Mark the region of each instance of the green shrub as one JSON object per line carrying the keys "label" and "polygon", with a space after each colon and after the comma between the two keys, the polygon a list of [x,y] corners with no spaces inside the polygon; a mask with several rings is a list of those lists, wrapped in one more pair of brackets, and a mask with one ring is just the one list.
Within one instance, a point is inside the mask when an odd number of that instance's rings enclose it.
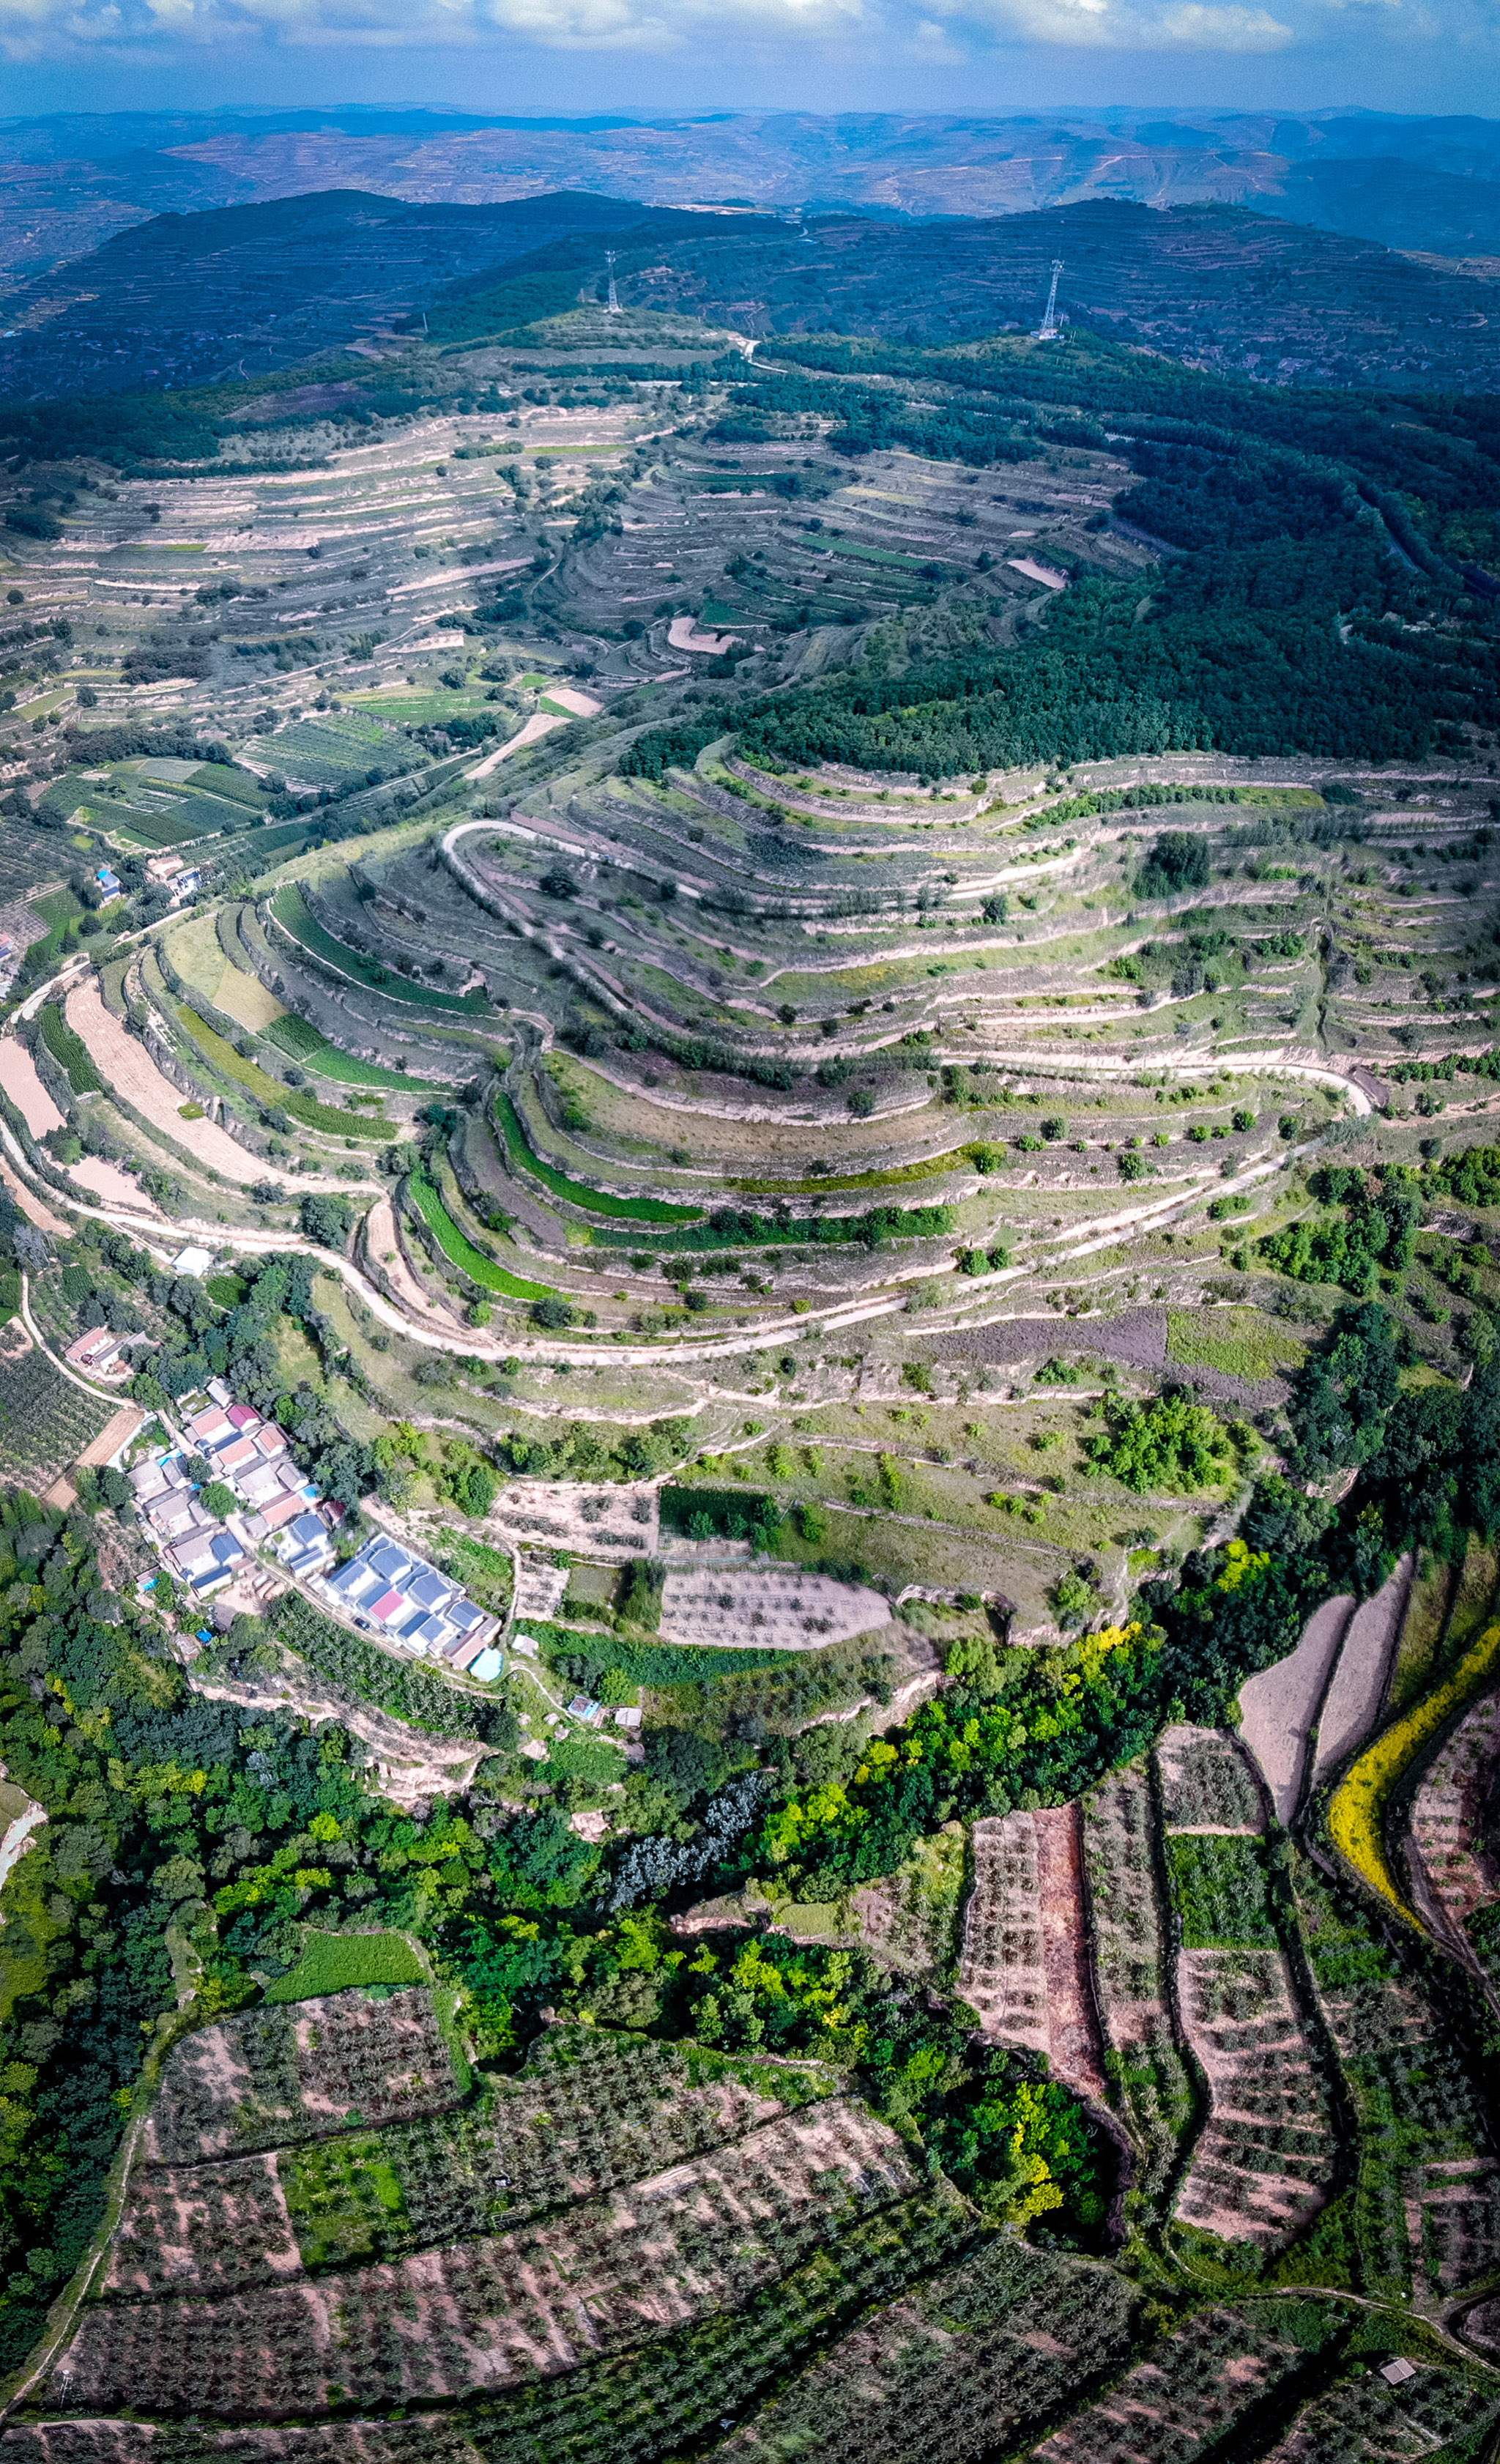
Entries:
{"label": "green shrub", "polygon": [[[660,1528],[685,1536],[702,1538],[716,1536],[742,1540],[765,1532],[768,1547],[778,1533],[782,1510],[771,1495],[754,1490],[695,1487],[669,1484],[661,1489],[658,1502]],[[706,1523],[709,1529],[696,1532],[691,1528],[696,1522]]]}
{"label": "green shrub", "polygon": [[48,1051],[63,1069],[74,1094],[102,1091],[103,1083],[81,1040],[66,1022],[62,1009],[55,1003],[47,1003],[41,1011],[39,1024],[42,1040]]}
{"label": "green shrub", "polygon": [[1210,877],[1209,851],[1204,840],[1189,832],[1170,831],[1158,835],[1136,881],[1136,895],[1155,900],[1175,895],[1188,889],[1206,885]]}
{"label": "green shrub", "polygon": [[1221,1482],[1235,1460],[1228,1434],[1215,1415],[1181,1393],[1172,1393],[1143,1405],[1119,1397],[1107,1403],[1105,1431],[1085,1442],[1087,1460],[1137,1493],[1156,1491],[1198,1495]]}

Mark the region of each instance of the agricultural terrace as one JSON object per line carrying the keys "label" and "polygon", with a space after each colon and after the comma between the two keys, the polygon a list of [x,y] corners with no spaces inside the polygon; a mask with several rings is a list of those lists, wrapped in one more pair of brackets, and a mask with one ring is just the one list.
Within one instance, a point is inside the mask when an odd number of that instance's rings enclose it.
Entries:
{"label": "agricultural terrace", "polygon": [[[1495,1806],[1491,1686],[1500,1535],[1500,852],[1493,607],[1474,586],[1500,479],[1468,399],[1288,394],[1088,336],[903,345],[723,328],[599,306],[573,246],[434,309],[430,332],[287,378],[7,412],[0,668],[0,1762],[36,1818],[3,1871],[0,2362],[11,2373],[2,2464],[146,2445],[188,2464],[228,2446],[611,2464],[790,2457],[1320,2464],[1332,2436],[1472,2464],[1496,2417]],[[155,1553],[130,1481],[212,1397],[273,1421],[341,1556],[386,1532],[497,1618],[498,1668],[474,1676],[312,1589],[267,1523],[210,1603]]]}

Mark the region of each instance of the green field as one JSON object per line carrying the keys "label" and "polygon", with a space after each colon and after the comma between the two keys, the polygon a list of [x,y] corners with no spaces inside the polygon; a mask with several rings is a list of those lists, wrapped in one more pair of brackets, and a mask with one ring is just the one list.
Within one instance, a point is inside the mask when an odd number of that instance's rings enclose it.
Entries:
{"label": "green field", "polygon": [[377,960],[337,940],[311,915],[297,884],[285,884],[276,893],[273,911],[277,921],[303,948],[343,975],[394,1001],[413,1006],[471,1016],[487,1008],[483,994],[459,997],[423,989],[391,971]]}
{"label": "green field", "polygon": [[496,1112],[509,1156],[541,1182],[554,1195],[597,1214],[660,1225],[679,1225],[702,1221],[702,1209],[676,1206],[651,1199],[626,1199],[589,1188],[567,1177],[536,1155],[511,1096],[501,1089],[496,1098]]}
{"label": "green field", "polygon": [[39,1023],[42,1040],[47,1049],[66,1073],[72,1090],[77,1094],[100,1091],[103,1084],[81,1040],[68,1024],[60,1006],[49,1002],[41,1010]]}
{"label": "green field", "polygon": [[244,1057],[185,1003],[178,1008],[178,1019],[215,1070],[242,1087],[263,1110],[279,1108],[305,1126],[324,1135],[385,1142],[390,1135],[391,1124],[370,1121],[356,1113],[322,1105],[314,1098],[291,1089]]}
{"label": "green field", "polygon": [[370,1934],[328,1934],[309,1931],[296,1968],[267,1987],[265,2001],[274,2004],[294,2003],[342,1991],[356,1987],[402,1987],[425,1982],[425,1970],[409,1941],[401,1933],[384,1931]]}
{"label": "green field", "polygon": [[476,1283],[508,1298],[528,1301],[556,1296],[552,1288],[515,1277],[477,1249],[449,1215],[438,1189],[423,1175],[415,1172],[408,1182],[413,1199],[445,1254]]}
{"label": "green field", "polygon": [[1175,1309],[1168,1312],[1167,1358],[1181,1365],[1202,1367],[1249,1380],[1262,1380],[1297,1367],[1306,1355],[1307,1345],[1254,1308],[1219,1309],[1211,1313]]}
{"label": "green field", "polygon": [[268,1038],[298,1064],[341,1084],[399,1091],[413,1090],[437,1093],[444,1091],[441,1083],[382,1067],[350,1054],[329,1042],[307,1022],[289,1014],[276,1021],[268,1030]]}
{"label": "green field", "polygon": [[585,1653],[603,1659],[636,1686],[657,1689],[685,1685],[710,1685],[729,1678],[794,1667],[808,1656],[769,1648],[713,1648],[648,1642],[630,1635],[585,1633],[545,1620],[526,1619],[523,1630],[556,1653]]}
{"label": "green field", "polygon": [[248,808],[263,811],[267,799],[267,789],[262,781],[236,764],[204,763],[190,773],[187,784],[208,794]]}
{"label": "green field", "polygon": [[549,1744],[548,1768],[560,1777],[575,1777],[591,1786],[608,1786],[624,1778],[627,1767],[624,1749],[606,1736],[575,1732],[565,1738]]}

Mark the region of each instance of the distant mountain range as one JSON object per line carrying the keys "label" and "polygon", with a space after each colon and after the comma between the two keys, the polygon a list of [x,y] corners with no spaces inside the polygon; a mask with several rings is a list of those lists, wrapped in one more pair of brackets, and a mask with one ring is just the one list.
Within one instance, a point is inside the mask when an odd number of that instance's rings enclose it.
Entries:
{"label": "distant mountain range", "polygon": [[72,115],[0,121],[0,286],[29,282],[144,219],[345,188],[420,205],[482,206],[578,188],[653,207],[852,210],[882,219],[1007,215],[1098,199],[1152,206],[1224,203],[1395,248],[1454,258],[1500,256],[1500,123],[1467,116],[1420,118],[1347,110],[1294,117],[1237,112],[1070,112],[997,117],[728,113],[562,120],[336,107],[266,113]]}
{"label": "distant mountain range", "polygon": [[608,246],[626,308],[750,336],[826,330],[914,341],[949,341],[1037,324],[1054,258],[1064,261],[1058,306],[1068,321],[1190,363],[1275,382],[1477,392],[1500,384],[1500,262],[1463,267],[1209,202],[1157,209],[1108,197],[998,217],[901,220],[840,209],[805,216],[657,208],[570,190],[492,205],[413,204],[348,188],[152,219],[11,291],[0,312],[0,398],[28,400],[253,380],[343,345],[373,355],[514,334],[558,318],[600,297]]}

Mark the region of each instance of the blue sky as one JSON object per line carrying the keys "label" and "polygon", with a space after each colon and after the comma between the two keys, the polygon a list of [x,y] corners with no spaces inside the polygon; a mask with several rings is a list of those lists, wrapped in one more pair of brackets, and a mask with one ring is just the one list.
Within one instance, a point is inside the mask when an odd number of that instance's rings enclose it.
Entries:
{"label": "blue sky", "polygon": [[1303,109],[1346,106],[1500,116],[1500,0],[0,0],[0,103],[8,113],[359,101],[449,104],[483,111],[594,112],[720,108],[971,112],[1092,105]]}

